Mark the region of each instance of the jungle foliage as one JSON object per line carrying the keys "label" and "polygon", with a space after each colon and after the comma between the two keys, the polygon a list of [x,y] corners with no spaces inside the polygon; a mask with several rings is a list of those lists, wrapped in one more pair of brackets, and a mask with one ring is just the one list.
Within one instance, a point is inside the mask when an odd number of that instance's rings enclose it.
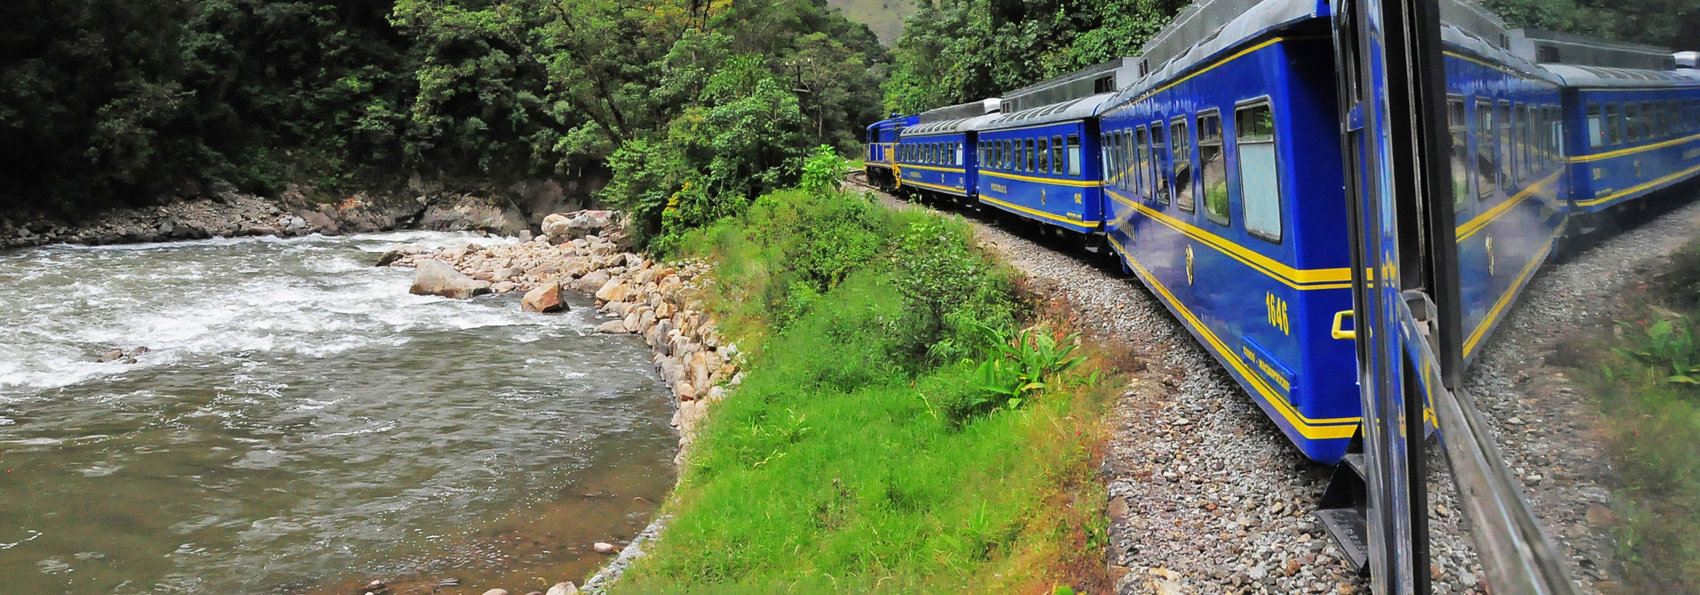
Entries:
{"label": "jungle foliage", "polygon": [[601,171],[612,176],[607,201],[638,212],[647,231],[658,230],[669,201],[686,224],[730,211],[750,198],[796,180],[806,152],[824,143],[846,151],[859,141],[859,127],[878,116],[887,55],[872,33],[819,1],[759,2],[748,0],[209,0],[17,0],[0,4],[0,178],[0,208],[37,207],[66,211],[143,202],[217,178],[263,194],[292,181],[334,191],[394,183],[413,171],[436,178],[470,177],[494,184],[530,176]]}
{"label": "jungle foliage", "polygon": [[1123,56],[1137,55],[1140,48],[1189,1],[1185,0],[923,0],[918,11],[906,20],[903,34],[893,47],[894,67],[885,88],[885,106],[892,111],[906,113],[991,97],[1054,76]]}
{"label": "jungle foliage", "polygon": [[1653,45],[1677,51],[1700,49],[1693,32],[1700,31],[1700,0],[1483,0],[1483,5],[1502,17],[1511,28],[1523,27],[1579,34],[1615,40]]}

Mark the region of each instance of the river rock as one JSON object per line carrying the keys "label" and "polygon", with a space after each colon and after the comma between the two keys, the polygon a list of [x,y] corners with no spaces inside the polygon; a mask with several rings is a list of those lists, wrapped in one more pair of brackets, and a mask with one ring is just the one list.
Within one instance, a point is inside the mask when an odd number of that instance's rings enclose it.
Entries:
{"label": "river rock", "polygon": [[491,292],[490,283],[479,281],[460,273],[449,265],[435,260],[425,260],[418,263],[414,282],[410,289],[411,293],[421,295],[435,295],[458,299],[464,299]]}
{"label": "river rock", "polygon": [[522,300],[522,311],[547,313],[570,310],[568,306],[561,300],[559,282],[548,282],[526,293]]}
{"label": "river rock", "polygon": [[124,357],[123,351],[114,349],[108,352],[97,359],[97,363],[106,363],[119,360]]}
{"label": "river rock", "polygon": [[619,320],[614,320],[602,324],[597,327],[595,332],[607,334],[629,334],[624,325],[623,321]]}
{"label": "river rock", "polygon": [[514,291],[520,287],[518,284],[510,281],[497,282],[491,286],[493,293],[506,293]]}
{"label": "river rock", "polygon": [[572,582],[562,582],[556,584],[549,589],[545,595],[579,595],[580,591]]}
{"label": "river rock", "polygon": [[608,282],[610,278],[610,274],[603,270],[596,270],[585,274],[574,283],[579,291],[598,291],[602,286]]}
{"label": "river rock", "polygon": [[598,299],[611,302],[622,302],[631,288],[625,283],[623,279],[614,278],[609,280],[596,291],[595,296]]}
{"label": "river rock", "polygon": [[483,595],[510,595],[509,591],[503,589],[497,588],[495,589],[491,589],[483,593]]}
{"label": "river rock", "polygon": [[599,553],[608,554],[614,553],[616,550],[615,546],[610,543],[604,542],[596,542],[593,546],[594,550]]}

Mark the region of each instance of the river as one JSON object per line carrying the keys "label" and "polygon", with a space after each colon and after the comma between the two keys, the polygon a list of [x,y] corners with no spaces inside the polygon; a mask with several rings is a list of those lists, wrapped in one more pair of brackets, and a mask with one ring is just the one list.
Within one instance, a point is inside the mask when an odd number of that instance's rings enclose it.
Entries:
{"label": "river", "polygon": [[[649,349],[634,337],[594,335],[590,303],[573,295],[573,312],[551,315],[520,312],[516,294],[461,301],[407,294],[412,270],[371,267],[380,252],[406,243],[434,246],[485,239],[469,234],[402,232],[348,237],[251,238],[103,247],[52,246],[0,253],[0,507],[0,592],[37,594],[224,593],[345,593],[373,578],[388,580],[399,592],[431,592],[449,578],[460,582],[441,593],[480,593],[497,586],[521,594],[565,579],[579,582],[605,560],[590,544],[628,539],[640,530],[674,481],[670,397],[651,369]],[[94,361],[110,350],[148,347],[133,363]]]}

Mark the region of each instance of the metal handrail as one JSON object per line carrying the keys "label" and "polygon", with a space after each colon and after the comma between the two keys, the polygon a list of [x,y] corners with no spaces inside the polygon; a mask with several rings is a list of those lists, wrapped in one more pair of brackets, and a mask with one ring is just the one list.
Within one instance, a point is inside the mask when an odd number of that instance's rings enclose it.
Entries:
{"label": "metal handrail", "polygon": [[1417,357],[1421,382],[1428,395],[1461,502],[1468,517],[1488,584],[1495,595],[1575,595],[1575,588],[1553,543],[1532,511],[1497,446],[1490,428],[1462,387],[1450,391],[1442,385],[1438,361],[1408,303],[1400,301],[1400,314],[1408,343],[1425,352]]}

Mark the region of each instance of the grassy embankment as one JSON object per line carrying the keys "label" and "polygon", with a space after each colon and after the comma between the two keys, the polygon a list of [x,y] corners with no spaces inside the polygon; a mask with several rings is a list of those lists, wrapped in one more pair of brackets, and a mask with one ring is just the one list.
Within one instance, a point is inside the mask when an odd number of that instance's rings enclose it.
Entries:
{"label": "grassy embankment", "polygon": [[790,191],[762,197],[744,213],[676,238],[677,255],[707,258],[715,262],[715,284],[704,298],[727,336],[750,354],[747,376],[726,402],[714,406],[667,511],[676,516],[660,542],[620,584],[617,593],[888,592],[1054,593],[1081,587],[1105,593],[1103,547],[1106,527],[1103,490],[1092,478],[1095,454],[1104,437],[1102,416],[1116,381],[1092,370],[1105,368],[1102,352],[1091,346],[1069,353],[1075,342],[1019,292],[1020,279],[975,248],[968,225],[926,211],[889,211],[862,195],[832,191]]}
{"label": "grassy embankment", "polygon": [[1700,468],[1700,336],[1700,245],[1699,239],[1678,251],[1668,272],[1656,278],[1628,300],[1622,322],[1602,332],[1584,350],[1580,361],[1598,362],[1578,374],[1580,382],[1592,393],[1601,414],[1599,425],[1604,432],[1617,474],[1612,518],[1618,543],[1618,557],[1626,571],[1625,593],[1700,593]]}

